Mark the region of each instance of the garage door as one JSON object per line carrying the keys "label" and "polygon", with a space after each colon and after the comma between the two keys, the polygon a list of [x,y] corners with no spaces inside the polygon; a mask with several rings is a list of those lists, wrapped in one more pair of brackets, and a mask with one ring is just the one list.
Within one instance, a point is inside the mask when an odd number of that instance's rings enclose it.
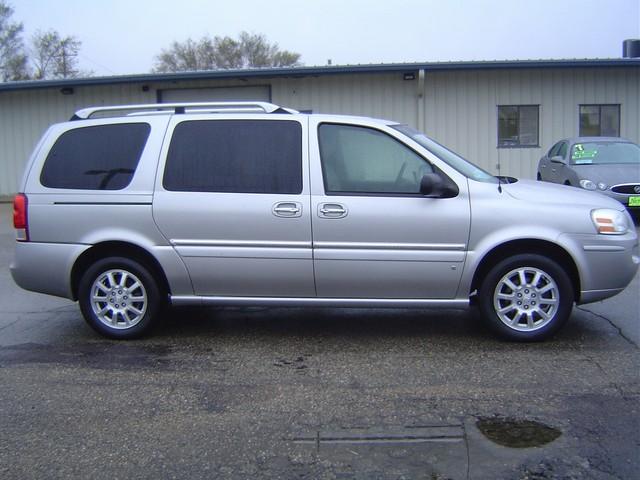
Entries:
{"label": "garage door", "polygon": [[171,89],[161,90],[159,97],[161,103],[205,102],[226,101],[270,101],[270,86],[267,85],[263,86],[229,87],[206,88],[184,89]]}

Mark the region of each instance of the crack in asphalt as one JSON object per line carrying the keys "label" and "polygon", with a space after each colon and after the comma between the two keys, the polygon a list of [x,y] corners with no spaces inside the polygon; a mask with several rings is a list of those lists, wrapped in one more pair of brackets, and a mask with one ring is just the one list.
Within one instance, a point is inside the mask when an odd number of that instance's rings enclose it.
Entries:
{"label": "crack in asphalt", "polygon": [[625,335],[621,328],[617,325],[610,319],[603,315],[588,309],[581,306],[576,306],[575,308],[586,313],[589,313],[599,318],[604,320],[612,326],[617,331],[619,335],[629,343],[635,347],[640,348],[634,341]]}
{"label": "crack in asphalt", "polygon": [[[596,366],[605,377],[609,377],[609,372],[607,372],[603,366],[594,358],[586,354],[585,358]],[[615,389],[618,394],[623,400],[627,401],[631,400],[625,393],[621,386],[617,382],[611,381],[610,384]]]}
{"label": "crack in asphalt", "polygon": [[1,331],[14,325],[21,320],[19,318],[15,320],[6,325],[4,325],[0,327],[0,331]]}
{"label": "crack in asphalt", "polygon": [[464,420],[464,418],[461,423],[466,451],[467,461],[466,476],[466,480],[470,480],[470,471],[471,467],[470,462],[470,458],[469,443],[466,430],[466,426]]}

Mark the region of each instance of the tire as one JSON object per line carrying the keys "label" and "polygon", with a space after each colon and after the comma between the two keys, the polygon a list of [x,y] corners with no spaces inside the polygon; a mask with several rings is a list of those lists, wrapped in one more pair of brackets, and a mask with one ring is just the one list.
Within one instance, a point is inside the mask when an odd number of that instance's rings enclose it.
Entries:
{"label": "tire", "polygon": [[160,310],[162,297],[158,284],[148,269],[136,261],[121,257],[110,257],[99,260],[91,265],[80,279],[78,291],[78,298],[81,311],[88,324],[97,332],[106,337],[117,339],[130,339],[137,338],[148,332],[156,322]]}
{"label": "tire", "polygon": [[542,181],[542,177],[540,173],[537,173],[537,181]]}
{"label": "tire", "polygon": [[537,254],[522,254],[509,257],[495,265],[484,278],[478,293],[478,306],[481,316],[492,330],[502,337],[514,341],[528,342],[545,340],[557,332],[569,318],[574,302],[574,291],[571,280],[565,270],[551,259]]}

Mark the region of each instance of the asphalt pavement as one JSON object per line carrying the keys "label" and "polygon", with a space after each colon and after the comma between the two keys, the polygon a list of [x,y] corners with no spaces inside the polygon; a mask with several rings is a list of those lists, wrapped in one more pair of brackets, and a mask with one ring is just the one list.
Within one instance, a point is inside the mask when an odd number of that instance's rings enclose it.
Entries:
{"label": "asphalt pavement", "polygon": [[606,301],[575,308],[567,325],[555,338],[540,344],[516,344],[497,340],[464,311],[264,308],[179,309],[170,312],[151,338],[120,343],[99,337],[85,324],[75,303],[20,290],[7,272],[13,248],[9,205],[0,205],[0,478],[146,478],[451,479],[640,479],[640,318],[638,276],[624,293]]}

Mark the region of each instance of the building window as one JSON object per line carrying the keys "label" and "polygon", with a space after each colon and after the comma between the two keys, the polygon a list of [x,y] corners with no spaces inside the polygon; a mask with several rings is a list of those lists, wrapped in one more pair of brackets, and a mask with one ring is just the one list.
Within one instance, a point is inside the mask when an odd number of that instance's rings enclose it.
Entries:
{"label": "building window", "polygon": [[579,136],[605,136],[620,137],[620,105],[580,105],[579,118]]}
{"label": "building window", "polygon": [[498,106],[498,147],[506,148],[515,147],[539,147],[539,105],[513,105],[511,106]]}

